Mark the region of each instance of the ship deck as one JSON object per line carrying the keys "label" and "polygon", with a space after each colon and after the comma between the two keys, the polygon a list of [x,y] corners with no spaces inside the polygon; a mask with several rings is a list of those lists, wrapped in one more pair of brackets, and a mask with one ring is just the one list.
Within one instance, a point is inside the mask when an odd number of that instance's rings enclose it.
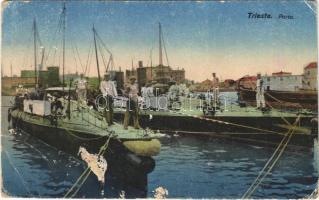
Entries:
{"label": "ship deck", "polygon": [[66,116],[57,117],[57,125],[53,124],[49,116],[45,117],[40,116],[27,113],[19,110],[15,110],[11,112],[12,117],[17,118],[31,124],[43,127],[52,128],[52,130],[57,129],[63,130],[72,134],[80,135],[88,138],[107,137],[111,135],[115,138],[122,140],[148,140],[162,137],[162,134],[156,133],[150,130],[139,129],[135,129],[129,126],[128,129],[124,129],[123,125],[115,122],[112,126],[108,126],[104,118],[99,114],[95,111],[87,108],[83,109],[76,109],[72,105],[71,116],[69,120]]}
{"label": "ship deck", "polygon": [[[251,117],[284,117],[282,118],[289,117],[296,117],[299,113],[301,117],[317,116],[317,114],[313,112],[306,110],[297,109],[291,110],[279,109],[273,108],[266,112],[263,112],[255,107],[250,106],[242,107],[236,104],[231,104],[229,105],[222,105],[220,110],[215,113],[214,117],[240,117],[244,118]],[[141,109],[140,112],[141,115],[147,114],[163,116],[167,115],[168,116],[204,116],[203,110],[199,107],[201,106],[200,100],[196,99],[192,99],[191,101],[182,101],[182,103],[179,110],[167,110],[169,109],[153,110],[147,109],[145,110]],[[116,108],[115,111],[118,112],[125,112],[125,109]]]}

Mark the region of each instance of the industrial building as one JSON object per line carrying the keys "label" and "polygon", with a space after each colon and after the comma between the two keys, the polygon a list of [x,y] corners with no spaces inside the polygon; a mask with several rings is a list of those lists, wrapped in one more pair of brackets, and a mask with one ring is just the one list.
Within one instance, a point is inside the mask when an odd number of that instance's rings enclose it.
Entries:
{"label": "industrial building", "polygon": [[[57,66],[50,66],[46,68],[48,69],[46,70],[39,70],[38,73],[39,81],[39,85],[45,87],[51,87],[58,86],[60,85],[59,72],[59,67]],[[22,70],[21,73],[21,78],[33,78],[35,83],[35,71],[33,70]]]}
{"label": "industrial building", "polygon": [[185,82],[185,70],[183,69],[179,69],[175,70],[173,69],[169,66],[159,65],[154,67],[152,66],[143,66],[143,62],[139,60],[138,64],[138,68],[134,69],[133,67],[131,70],[126,70],[126,77],[125,79],[127,83],[132,76],[133,76],[137,78],[137,83],[138,81],[139,86],[143,86],[149,83],[156,81],[156,83],[167,84],[170,82],[183,83]]}

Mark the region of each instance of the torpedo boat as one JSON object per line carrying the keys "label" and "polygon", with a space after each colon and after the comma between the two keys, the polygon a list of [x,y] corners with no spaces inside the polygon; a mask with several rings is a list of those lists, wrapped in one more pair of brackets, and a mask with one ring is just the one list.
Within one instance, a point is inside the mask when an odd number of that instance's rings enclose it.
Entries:
{"label": "torpedo boat", "polygon": [[[105,119],[95,110],[85,105],[79,105],[76,101],[71,99],[72,92],[73,88],[65,88],[64,93],[62,88],[49,88],[44,91],[46,96],[56,95],[59,91],[59,96],[70,95],[67,100],[61,98],[52,102],[48,100],[35,100],[29,99],[25,96],[15,98],[14,105],[9,110],[8,119],[11,123],[13,128],[20,130],[40,139],[48,144],[66,152],[77,155],[80,147],[85,147],[90,152],[97,153],[104,144],[109,140],[108,147],[103,155],[113,170],[121,166],[121,172],[125,177],[130,177],[132,181],[141,180],[144,186],[148,174],[155,168],[155,162],[152,156],[159,154],[161,145],[158,139],[164,135],[147,129],[136,129],[129,127],[126,131],[121,124],[115,123],[114,125],[108,126]],[[56,105],[62,106],[60,113]],[[63,107],[65,111],[63,114]]]}

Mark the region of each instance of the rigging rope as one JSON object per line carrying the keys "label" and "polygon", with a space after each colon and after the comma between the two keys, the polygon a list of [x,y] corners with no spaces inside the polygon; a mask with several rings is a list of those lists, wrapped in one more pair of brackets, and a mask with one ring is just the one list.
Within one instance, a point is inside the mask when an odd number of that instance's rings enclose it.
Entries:
{"label": "rigging rope", "polygon": [[[73,198],[77,193],[83,185],[85,181],[86,181],[91,172],[91,170],[88,165],[88,167],[86,169],[80,176],[74,184],[68,191],[64,196],[64,198]],[[108,147],[110,139],[112,138],[112,134],[110,134],[108,138],[104,144],[105,145],[102,145],[99,151],[98,156],[100,156],[104,154]],[[71,195],[71,193],[75,188],[78,185],[77,189]]]}
{"label": "rigging rope", "polygon": [[224,121],[215,119],[208,118],[206,117],[202,117],[197,115],[193,115],[182,113],[183,114],[187,116],[188,116],[199,119],[213,122],[222,124],[235,126],[243,128],[252,129],[250,130],[255,130],[263,132],[273,133],[281,135],[285,135],[282,133],[278,132],[265,129],[258,128],[256,127],[248,126],[240,124],[229,122]]}
{"label": "rigging rope", "polygon": [[84,65],[82,63],[79,53],[76,43],[74,43],[76,52],[78,57],[79,61],[80,64],[82,69],[82,73],[84,73]]}
{"label": "rigging rope", "polygon": [[84,75],[89,74],[89,73],[88,69],[91,63],[91,56],[93,51],[92,50],[92,43],[90,43],[90,47],[89,50],[86,64],[85,68]]}
{"label": "rigging rope", "polygon": [[167,53],[166,46],[164,41],[163,34],[162,35],[162,40],[164,48],[166,59],[168,67],[169,66],[169,62]]}
{"label": "rigging rope", "polygon": [[[283,121],[288,125],[291,125],[284,117],[280,116]],[[253,87],[252,82],[253,81],[249,79],[249,83],[251,87],[252,89]],[[270,103],[266,102],[269,107],[270,105],[271,109],[274,109],[272,105]],[[256,90],[244,89],[242,90],[244,90],[256,92]],[[274,98],[274,100],[279,102],[280,103],[282,102],[278,99]],[[268,92],[264,91],[265,94],[268,95],[269,95]],[[271,98],[273,97],[271,96],[270,96]]]}
{"label": "rigging rope", "polygon": [[100,54],[102,58],[103,63],[105,70],[106,71],[107,71],[107,67],[106,60],[103,53],[101,46],[98,42],[97,45],[100,51]]}
{"label": "rigging rope", "polygon": [[[58,19],[58,24],[54,33],[53,39],[52,39],[50,44],[49,47],[52,46],[52,48],[49,48],[49,50],[44,62],[44,66],[48,60],[49,57],[52,49],[55,47],[51,45],[56,41],[56,39],[57,33],[61,31],[62,23],[62,15],[64,14],[63,11],[64,13],[63,8],[61,12],[61,13]],[[53,65],[55,64],[53,63],[52,63]],[[54,60],[53,61],[54,63]]]}
{"label": "rigging rope", "polygon": [[75,53],[74,46],[71,44],[73,54],[74,62],[75,60],[76,73],[79,72],[77,70],[78,66],[77,65],[77,61]]}
{"label": "rigging rope", "polygon": [[[244,199],[249,198],[254,192],[258,187],[264,179],[269,173],[275,165],[281,156],[288,144],[294,132],[296,125],[300,119],[300,116],[298,116],[298,117],[294,123],[292,129],[291,127],[285,135],[285,136],[282,140],[278,146],[275,151],[265,165],[255,180],[251,185],[247,191],[246,191],[242,197]],[[267,167],[269,169],[266,171]]]}

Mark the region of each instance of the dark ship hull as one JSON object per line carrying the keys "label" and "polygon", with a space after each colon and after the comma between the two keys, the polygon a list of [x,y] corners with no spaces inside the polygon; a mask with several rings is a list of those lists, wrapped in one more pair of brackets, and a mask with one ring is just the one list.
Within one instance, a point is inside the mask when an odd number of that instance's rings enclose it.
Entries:
{"label": "dark ship hull", "polygon": [[[284,91],[265,91],[265,99],[268,104],[269,105],[274,108],[291,109],[308,109],[316,111],[318,107],[318,103],[317,92],[313,91],[288,92]],[[238,90],[240,100],[245,102],[249,105],[254,106],[256,105],[256,92],[251,90],[250,90],[240,89],[242,90]]]}
{"label": "dark ship hull", "polygon": [[[200,137],[218,137],[231,139],[239,141],[248,142],[254,144],[258,143],[267,145],[276,146],[282,139],[290,127],[288,127],[280,116],[245,116],[247,117],[239,116],[205,116],[197,117],[181,115],[171,115],[169,112],[160,114],[152,113],[152,119],[149,119],[149,113],[145,112],[140,114],[140,123],[142,127],[146,127],[166,133],[174,134],[189,135]],[[313,120],[313,116],[302,116],[293,136],[290,144],[293,146],[304,147],[312,147],[313,143],[313,139],[317,134],[317,122]],[[117,111],[115,115],[117,120],[121,120],[123,117],[123,113]],[[297,117],[285,117],[286,120],[293,124]]]}

